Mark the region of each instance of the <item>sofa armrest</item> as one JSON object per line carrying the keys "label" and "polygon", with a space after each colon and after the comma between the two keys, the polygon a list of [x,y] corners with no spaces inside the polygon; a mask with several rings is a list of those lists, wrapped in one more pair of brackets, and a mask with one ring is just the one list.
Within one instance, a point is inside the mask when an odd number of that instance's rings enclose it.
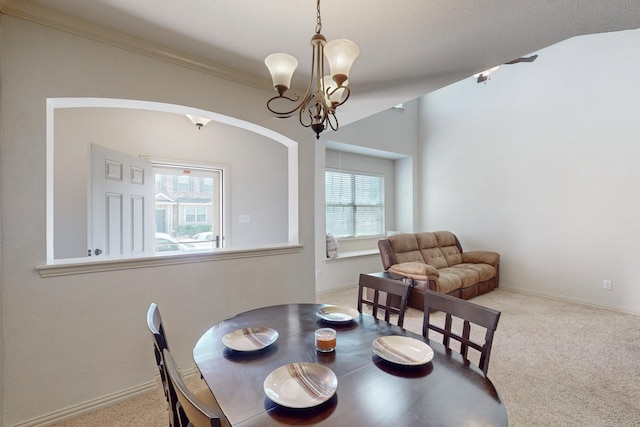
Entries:
{"label": "sofa armrest", "polygon": [[439,271],[433,266],[425,263],[415,262],[406,262],[392,265],[388,270],[389,272],[407,277],[416,280],[427,280],[439,277]]}
{"label": "sofa armrest", "polygon": [[391,266],[397,263],[395,256],[395,253],[391,244],[388,239],[382,239],[378,241],[379,251],[384,270],[388,270],[390,266]]}
{"label": "sofa armrest", "polygon": [[495,252],[487,251],[472,251],[468,252],[462,252],[462,263],[480,263],[489,264],[495,267],[499,262],[500,258],[500,254]]}

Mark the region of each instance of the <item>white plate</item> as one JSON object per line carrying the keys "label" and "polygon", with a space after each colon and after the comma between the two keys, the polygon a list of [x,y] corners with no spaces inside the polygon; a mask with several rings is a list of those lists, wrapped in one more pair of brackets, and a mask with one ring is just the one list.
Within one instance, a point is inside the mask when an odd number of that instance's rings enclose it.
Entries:
{"label": "white plate", "polygon": [[246,328],[238,329],[222,337],[222,341],[225,346],[237,351],[255,351],[263,349],[274,343],[278,339],[279,333],[271,328],[263,327],[256,327],[252,328]]}
{"label": "white plate", "polygon": [[337,388],[337,378],[333,371],[325,366],[314,363],[292,363],[280,367],[271,372],[264,381],[264,390],[267,396],[274,402],[280,405],[291,408],[308,408],[316,406],[328,400],[334,395]]}
{"label": "white plate", "polygon": [[376,339],[371,346],[375,354],[384,359],[395,364],[406,365],[422,365],[427,363],[433,359],[434,355],[433,351],[429,345],[422,341],[413,338],[401,336],[387,336]]}
{"label": "white plate", "polygon": [[317,316],[322,319],[329,322],[339,323],[350,322],[361,314],[357,310],[349,307],[335,306],[327,306],[318,310],[316,313]]}

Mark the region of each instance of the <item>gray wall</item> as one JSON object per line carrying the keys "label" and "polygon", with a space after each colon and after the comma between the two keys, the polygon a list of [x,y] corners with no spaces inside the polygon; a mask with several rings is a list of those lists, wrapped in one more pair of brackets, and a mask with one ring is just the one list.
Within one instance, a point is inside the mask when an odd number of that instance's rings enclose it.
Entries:
{"label": "gray wall", "polygon": [[[485,84],[478,84],[470,78],[425,96],[420,103],[420,185],[422,196],[420,228],[426,230],[446,229],[457,233],[465,250],[488,249],[501,252],[501,286],[640,313],[640,266],[637,261],[640,257],[640,169],[637,162],[640,157],[638,108],[640,60],[637,49],[640,42],[640,30],[574,38],[542,50],[534,63],[504,66]],[[603,279],[613,280],[613,290],[603,290]]]}
{"label": "gray wall", "polygon": [[343,170],[347,172],[374,172],[380,174],[384,174],[385,180],[384,184],[385,200],[385,231],[395,229],[395,162],[391,159],[387,159],[333,150],[326,150],[326,167],[339,170]]}
{"label": "gray wall", "polygon": [[[144,316],[151,300],[160,305],[176,360],[184,368],[192,365],[191,350],[198,337],[213,324],[240,311],[263,305],[314,300],[314,271],[324,260],[324,206],[323,202],[324,146],[293,120],[273,120],[263,105],[270,93],[244,86],[144,56],[2,15],[1,24],[0,172],[2,176],[1,247],[2,324],[2,401],[4,425],[14,425],[115,393],[133,392],[154,383],[155,371]],[[493,249],[502,253],[502,286],[639,312],[637,272],[640,203],[637,198],[639,125],[635,115],[638,96],[638,32],[627,32],[574,39],[545,50],[536,63],[504,67],[484,86],[469,79],[424,97],[411,113],[401,116],[392,110],[344,127],[331,137],[340,142],[402,153],[411,173],[406,185],[418,189],[405,199],[417,230],[449,229],[457,233],[466,249]],[[42,279],[35,268],[46,261],[45,99],[74,96],[136,99],[190,106],[216,112],[271,128],[299,142],[300,253],[76,275]],[[613,291],[602,291],[602,279],[613,279]]]}
{"label": "gray wall", "polygon": [[44,417],[113,394],[121,396],[155,385],[156,374],[145,317],[150,302],[159,303],[177,364],[186,369],[193,366],[191,350],[202,333],[217,322],[244,310],[271,304],[314,301],[314,228],[300,227],[301,250],[290,254],[42,278],[35,267],[46,263],[46,99],[57,97],[92,97],[143,100],[186,106],[219,113],[264,126],[299,142],[299,224],[314,223],[314,136],[294,121],[274,120],[263,105],[269,96],[267,75],[264,92],[209,75],[1,14],[0,74],[2,78],[0,137],[2,196],[2,271],[3,381],[3,422],[9,426]]}
{"label": "gray wall", "polygon": [[[334,154],[336,149],[343,150],[343,155],[357,165],[358,157],[351,159],[348,155],[349,150],[369,156],[378,156],[385,162],[393,162],[393,189],[387,189],[388,194],[393,194],[393,212],[388,213],[387,227],[408,232],[413,231],[417,220],[418,199],[416,187],[418,176],[417,164],[418,152],[417,138],[418,124],[418,101],[406,102],[403,110],[390,109],[367,118],[340,128],[338,132],[325,136]],[[326,150],[317,150],[316,167],[316,283],[318,292],[324,292],[356,285],[359,273],[376,272],[383,268],[378,254],[347,259],[326,260],[325,239],[324,172],[326,166],[333,166],[337,160],[330,157],[335,154],[327,155]],[[369,249],[377,252],[377,240],[373,239],[369,242]]]}
{"label": "gray wall", "polygon": [[[87,108],[60,108],[55,111],[54,169],[55,259],[87,256],[87,184],[89,180],[88,161],[91,144],[97,144],[137,157],[141,155],[161,159],[229,166],[229,203],[227,247],[241,247],[288,242],[287,206],[287,150],[282,144],[249,131],[213,121],[199,131],[186,116],[180,114],[132,109],[91,107]],[[239,214],[251,214],[251,223],[247,224],[237,222]]]}

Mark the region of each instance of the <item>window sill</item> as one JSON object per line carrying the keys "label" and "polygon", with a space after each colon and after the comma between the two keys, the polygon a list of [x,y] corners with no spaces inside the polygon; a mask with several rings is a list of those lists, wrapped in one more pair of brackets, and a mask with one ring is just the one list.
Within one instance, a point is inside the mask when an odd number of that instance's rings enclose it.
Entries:
{"label": "window sill", "polygon": [[99,259],[81,258],[58,260],[51,264],[37,266],[36,269],[42,278],[80,274],[131,269],[204,262],[221,261],[235,259],[298,253],[302,250],[303,245],[280,245],[274,246],[239,249],[224,249],[213,251],[201,251],[189,253],[179,253],[168,255],[160,254],[126,258],[105,258]]}
{"label": "window sill", "polygon": [[357,258],[373,256],[379,256],[379,249],[370,249],[372,250],[352,251],[339,253],[337,257],[332,259],[328,258],[324,259],[328,262],[353,259],[353,258]]}

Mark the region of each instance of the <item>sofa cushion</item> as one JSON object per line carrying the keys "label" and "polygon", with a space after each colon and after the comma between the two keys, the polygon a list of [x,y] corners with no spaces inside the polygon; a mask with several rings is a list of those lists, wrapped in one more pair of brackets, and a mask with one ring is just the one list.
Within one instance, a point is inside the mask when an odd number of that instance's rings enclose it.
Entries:
{"label": "sofa cushion", "polygon": [[403,263],[395,264],[388,269],[389,272],[411,278],[417,280],[425,280],[434,279],[439,276],[439,270],[432,266],[421,262],[405,262]]}
{"label": "sofa cushion", "polygon": [[415,234],[421,255],[426,263],[432,265],[437,268],[447,267],[448,265],[443,253],[438,246],[438,243],[435,234],[430,232],[424,232]]}
{"label": "sofa cushion", "polygon": [[412,262],[425,262],[419,250],[418,242],[414,233],[404,233],[402,234],[393,235],[388,238],[395,253],[397,263]]}
{"label": "sofa cushion", "polygon": [[462,257],[460,252],[457,246],[445,246],[440,248],[443,254],[448,266],[450,267],[455,266],[462,263]]}
{"label": "sofa cushion", "polygon": [[476,271],[479,277],[478,281],[482,282],[491,279],[495,277],[497,272],[495,267],[493,265],[481,263],[463,263],[458,265],[454,268],[463,268],[470,269]]}
{"label": "sofa cushion", "polygon": [[450,267],[462,263],[461,251],[458,246],[458,242],[454,234],[448,231],[438,231],[433,233],[436,237],[438,245],[443,254],[448,266]]}
{"label": "sofa cushion", "polygon": [[437,247],[435,248],[421,249],[420,251],[425,263],[432,265],[436,268],[443,268],[448,266],[447,262],[444,255],[440,249]]}
{"label": "sofa cushion", "polygon": [[462,263],[480,263],[489,264],[493,266],[497,265],[500,259],[500,255],[496,252],[486,251],[472,251],[468,252],[464,252],[462,255]]}
{"label": "sofa cushion", "polygon": [[453,272],[440,270],[440,275],[439,279],[436,284],[436,291],[443,293],[449,293],[461,287],[462,281],[461,277]]}
{"label": "sofa cushion", "polygon": [[447,267],[439,270],[441,281],[443,276],[448,275],[453,275],[458,277],[460,281],[459,288],[466,288],[474,285],[479,282],[479,273],[473,269],[461,267],[459,264],[454,267]]}
{"label": "sofa cushion", "polygon": [[433,232],[423,232],[419,233],[415,233],[418,245],[420,249],[437,248],[438,244],[436,236]]}

